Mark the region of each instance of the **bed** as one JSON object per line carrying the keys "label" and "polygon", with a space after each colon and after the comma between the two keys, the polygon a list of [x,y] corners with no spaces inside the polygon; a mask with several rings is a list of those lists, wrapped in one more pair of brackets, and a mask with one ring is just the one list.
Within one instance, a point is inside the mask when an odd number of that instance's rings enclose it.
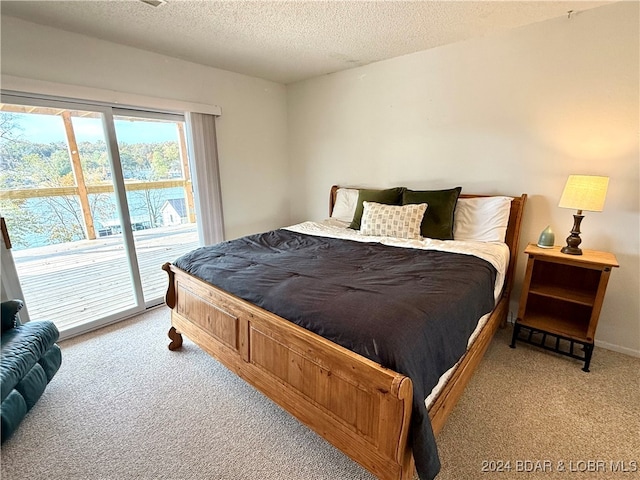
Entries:
{"label": "bed", "polygon": [[[163,267],[170,277],[165,303],[171,308],[170,350],[180,349],[184,335],[380,479],[412,479],[416,471],[423,480],[435,477],[440,466],[434,441],[479,363],[497,328],[506,322],[517,257],[520,224],[527,195],[513,197],[460,194],[460,188],[447,190],[445,206],[430,191],[349,189],[332,186],[329,205],[330,218],[325,222],[308,222],[196,250]],[[451,216],[448,234],[459,233],[461,240],[423,238],[427,215],[445,207]],[[412,333],[412,328],[424,328],[418,318],[439,294],[448,308],[438,308],[435,334]],[[393,223],[386,222],[388,213],[412,217],[409,238],[396,239]],[[497,234],[485,228],[496,216],[485,206],[499,201],[503,213]],[[424,275],[424,271],[442,271],[457,270],[457,279],[444,281],[441,274]],[[474,296],[473,304],[463,305],[455,296],[463,294]],[[470,317],[445,324],[455,306],[457,314]],[[504,241],[475,241],[493,238],[496,234]],[[416,235],[415,215],[422,219]],[[395,199],[379,197],[392,191]],[[419,344],[424,337],[431,345]],[[434,367],[422,368],[433,360]]]}

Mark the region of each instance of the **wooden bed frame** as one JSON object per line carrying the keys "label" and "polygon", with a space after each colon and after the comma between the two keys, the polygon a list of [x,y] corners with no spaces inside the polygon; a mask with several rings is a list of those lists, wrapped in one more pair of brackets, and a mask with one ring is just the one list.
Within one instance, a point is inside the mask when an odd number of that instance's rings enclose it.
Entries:
{"label": "wooden bed frame", "polygon": [[[168,263],[161,267],[170,275],[166,303],[171,309],[170,350],[181,348],[183,334],[204,350],[380,479],[406,480],[414,478],[415,468],[408,437],[412,407],[412,383],[410,378],[383,367],[286,320],[205,282]],[[498,326],[506,322],[517,257],[521,219],[527,194],[513,199],[506,239],[511,255],[502,295],[485,326],[466,353],[430,408],[429,413],[435,435],[440,431],[485,352]],[[330,197],[330,214],[333,209],[338,187],[333,186]],[[475,197],[480,195],[461,195],[461,198]]]}

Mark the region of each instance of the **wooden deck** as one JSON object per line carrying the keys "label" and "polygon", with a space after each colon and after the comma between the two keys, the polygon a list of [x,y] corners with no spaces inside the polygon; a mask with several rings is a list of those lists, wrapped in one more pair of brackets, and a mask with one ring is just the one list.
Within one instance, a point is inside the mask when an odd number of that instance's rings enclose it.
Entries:
{"label": "wooden deck", "polygon": [[[61,332],[84,323],[99,320],[135,306],[134,291],[121,234],[96,239],[29,249],[12,251],[14,259],[31,319],[49,319],[55,322]],[[166,262],[171,262],[184,253],[198,247],[198,238],[195,224],[172,226],[134,232],[138,260],[146,306],[163,303],[169,277],[160,267]]]}

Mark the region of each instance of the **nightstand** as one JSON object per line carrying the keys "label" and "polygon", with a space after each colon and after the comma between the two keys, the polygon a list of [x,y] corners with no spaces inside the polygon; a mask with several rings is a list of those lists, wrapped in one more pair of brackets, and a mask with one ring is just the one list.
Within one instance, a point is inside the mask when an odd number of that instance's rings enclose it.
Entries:
{"label": "nightstand", "polygon": [[515,348],[516,340],[539,346],[554,352],[584,361],[583,371],[588,372],[593,350],[595,333],[611,270],[619,266],[614,254],[592,250],[583,250],[583,255],[571,255],[560,253],[560,247],[542,248],[530,243],[525,250],[528,260],[518,314],[513,332],[511,347]]}

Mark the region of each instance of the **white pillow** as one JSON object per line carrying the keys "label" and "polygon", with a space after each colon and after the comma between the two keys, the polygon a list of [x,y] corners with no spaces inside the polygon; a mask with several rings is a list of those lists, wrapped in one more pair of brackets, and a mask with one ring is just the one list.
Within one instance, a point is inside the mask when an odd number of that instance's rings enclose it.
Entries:
{"label": "white pillow", "polygon": [[336,198],[331,216],[331,218],[350,223],[352,222],[355,212],[359,194],[359,189],[338,188]]}
{"label": "white pillow", "polygon": [[427,207],[427,203],[415,204],[410,204],[402,206],[389,205],[365,201],[363,203],[363,212],[360,229],[361,234],[365,235],[386,236],[401,238],[416,239],[421,238],[420,231],[421,224]]}
{"label": "white pillow", "polygon": [[459,198],[454,213],[454,227],[453,232],[454,240],[467,240],[487,242],[504,242],[510,214],[512,197],[476,197],[474,198]]}

